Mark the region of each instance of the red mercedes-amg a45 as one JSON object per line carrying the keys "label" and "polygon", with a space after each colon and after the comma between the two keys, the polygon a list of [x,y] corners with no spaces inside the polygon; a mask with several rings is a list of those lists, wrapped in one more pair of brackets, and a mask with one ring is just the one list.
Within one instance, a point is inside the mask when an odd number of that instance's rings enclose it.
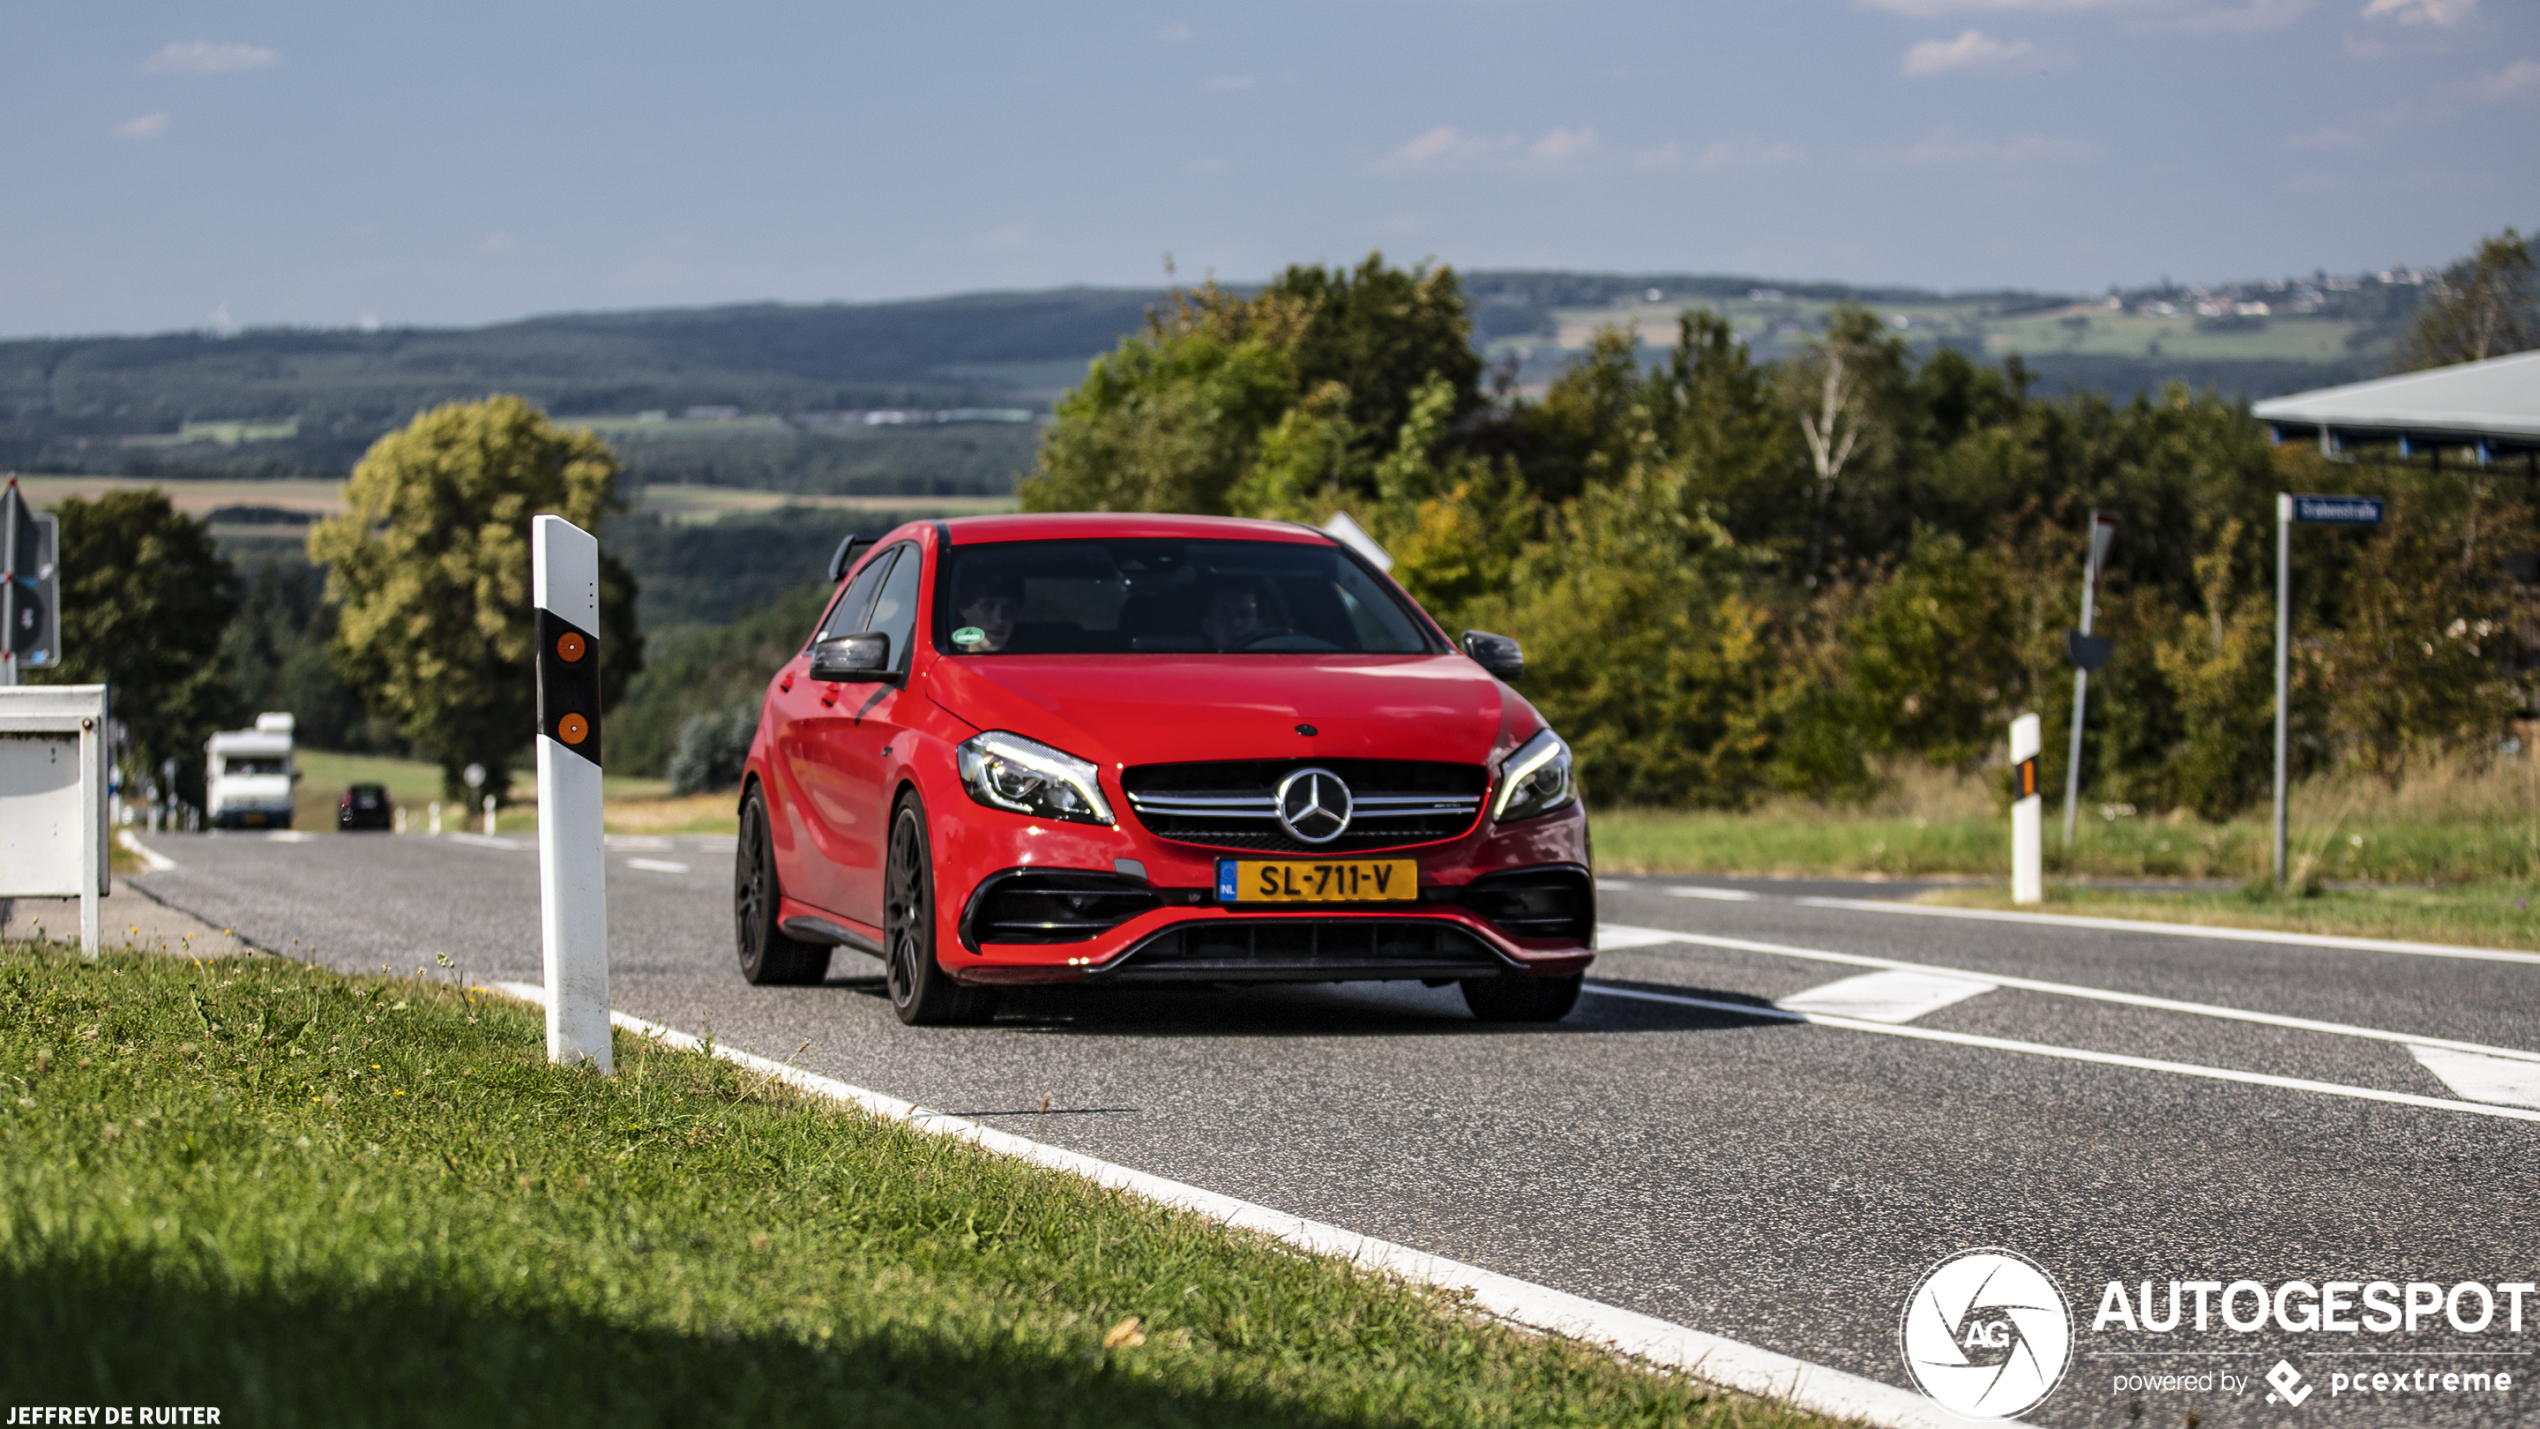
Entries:
{"label": "red mercedes-amg a45", "polygon": [[735,895],[739,964],[754,984],[818,982],[838,945],[880,956],[893,1008],[910,1024],[983,1021],[1002,988],[1023,984],[1408,979],[1455,984],[1483,1020],[1556,1021],[1576,1003],[1595,921],[1588,832],[1565,743],[1507,683],[1522,667],[1514,641],[1468,631],[1460,648],[1390,579],[1348,547],[1311,527],[1213,518],[1107,514],[986,517],[910,524],[834,563],[839,590],[805,648],[771,681],[742,787]]}

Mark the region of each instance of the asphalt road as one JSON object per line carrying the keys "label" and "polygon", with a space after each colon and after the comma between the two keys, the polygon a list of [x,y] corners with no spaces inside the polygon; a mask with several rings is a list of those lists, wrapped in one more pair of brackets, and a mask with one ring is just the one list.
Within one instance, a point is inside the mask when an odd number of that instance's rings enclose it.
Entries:
{"label": "asphalt road", "polygon": [[[824,987],[755,990],[732,966],[728,838],[611,839],[611,984],[618,1009],[765,1054],[851,1082],[1151,1172],[1892,1383],[1907,1384],[1899,1320],[1925,1271],[1962,1249],[2006,1246],[2044,1266],[2070,1303],[2074,1349],[2061,1386],[2026,1418],[2042,1424],[2491,1424],[2540,1420],[2539,1293],[2511,1333],[2505,1296],[2479,1334],[2425,1315],[2412,1334],[2193,1327],[2157,1334],[2095,1324],[2107,1282],[2185,1282],[2540,1282],[2540,1123],[2481,1114],[2402,1041],[2281,1024],[2289,1019],[2540,1053],[2540,958],[2488,960],[1923,916],[1807,900],[1900,897],[1899,885],[1779,884],[1634,878],[1601,884],[1606,946],[1578,1012],[1550,1029],[1482,1028],[1453,991],[1384,984],[1241,990],[1027,990],[985,1029],[904,1029],[879,997],[878,963],[841,950]],[[539,978],[535,847],[442,837],[158,838],[176,868],[135,879],[148,892],[263,946],[347,969],[413,971],[445,952],[476,980]],[[2456,1053],[2453,1070],[2540,1106],[2540,1064]],[[1877,969],[1841,958],[1898,959],[1951,974],[1800,996]],[[2332,1375],[2436,1373],[2430,1392],[2331,1393]],[[2510,1373],[2510,1393],[2442,1392],[2445,1372]],[[2271,1403],[2266,1375],[2282,1359],[2301,1377],[2302,1404]],[[1770,1006],[1784,999],[1850,1017],[1812,1026]],[[2255,1021],[2087,994],[2166,999],[2259,1016]],[[2167,1375],[2193,1386],[2139,1389],[2120,1377]]]}

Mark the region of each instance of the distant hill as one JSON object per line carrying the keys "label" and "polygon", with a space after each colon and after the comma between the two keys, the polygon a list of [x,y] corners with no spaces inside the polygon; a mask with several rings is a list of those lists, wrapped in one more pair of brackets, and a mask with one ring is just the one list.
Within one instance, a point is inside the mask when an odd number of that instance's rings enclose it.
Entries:
{"label": "distant hill", "polygon": [[[1159,291],[1073,288],[876,304],[760,305],[549,316],[473,329],[253,330],[226,338],[200,333],[0,341],[0,467],[167,477],[339,478],[377,436],[433,404],[511,390],[563,417],[591,419],[622,449],[636,478],[803,492],[931,495],[1004,492],[1031,460],[1038,413],[1080,376],[1087,361],[1139,327]],[[1478,271],[1465,274],[1481,348],[1535,382],[1560,369],[1598,327],[1624,322],[1654,348],[1671,340],[1675,312],[1690,304],[1720,309],[1764,356],[1793,350],[1836,302],[1862,302],[1889,314],[1910,341],[1954,344],[1993,358],[2020,351],[2048,393],[2067,386],[2125,396],[2178,379],[2252,397],[2369,375],[2415,295],[2407,274],[2156,291],[2095,300],[2017,291],[1953,293],[1699,275]]]}

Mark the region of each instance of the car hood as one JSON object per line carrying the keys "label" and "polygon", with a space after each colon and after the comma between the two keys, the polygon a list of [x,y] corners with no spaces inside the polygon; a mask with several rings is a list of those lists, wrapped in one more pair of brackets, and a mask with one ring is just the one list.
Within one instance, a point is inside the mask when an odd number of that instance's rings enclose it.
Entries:
{"label": "car hood", "polygon": [[1541,725],[1530,705],[1463,656],[1137,656],[1017,656],[937,660],[930,674],[931,696],[948,711],[978,728],[1009,730],[1113,767],[1200,760],[1318,758],[1412,759],[1475,764],[1493,761]]}

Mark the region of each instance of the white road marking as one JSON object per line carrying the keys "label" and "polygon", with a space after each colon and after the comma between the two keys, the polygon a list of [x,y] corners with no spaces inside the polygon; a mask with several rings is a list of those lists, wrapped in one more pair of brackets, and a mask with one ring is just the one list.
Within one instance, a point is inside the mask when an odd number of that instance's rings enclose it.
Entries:
{"label": "white road marking", "polygon": [[300,843],[312,840],[317,836],[309,832],[289,830],[275,830],[265,834],[266,841],[286,843]]}
{"label": "white road marking", "polygon": [[162,872],[178,867],[174,861],[145,846],[130,829],[119,830],[119,841],[121,845],[141,859],[148,872]]}
{"label": "white road marking", "polygon": [[1682,936],[1668,931],[1599,923],[1592,944],[1597,951],[1612,951],[1679,941]]}
{"label": "white road marking", "polygon": [[2411,1045],[2409,1049],[2421,1064],[2458,1095],[2476,1101],[2540,1109],[2540,1066],[2530,1061],[2504,1058],[2429,1045]]}
{"label": "white road marking", "polygon": [[[717,1043],[711,1054],[889,1120],[1083,1178],[1246,1231],[1410,1281],[1468,1293],[1475,1307],[1521,1325],[1597,1344],[1749,1394],[1773,1398],[1819,1414],[1899,1429],[1966,1429],[1967,1423],[1918,1393],[1560,1291],[1031,1140]],[[613,1025],[683,1050],[705,1050],[699,1038],[623,1013],[612,1013]],[[536,983],[501,982],[487,989],[542,1006],[545,989]]]}
{"label": "white road marking", "polygon": [[1601,891],[1631,891],[1636,885],[1623,881],[1608,879],[1595,879],[1594,884],[1595,888]]}
{"label": "white road marking", "polygon": [[[1599,925],[1598,948],[1636,948],[1678,942],[1855,966],[1908,970],[1985,981],[2003,987],[2205,1017],[2384,1042],[2437,1047],[2495,1057],[2540,1062],[2540,1052],[2477,1043],[2040,980],[1743,939],[1606,924]],[[1626,940],[1608,944],[1608,937]]]}
{"label": "white road marking", "polygon": [[604,836],[604,846],[611,851],[666,851],[675,848],[674,842],[670,838],[658,836],[624,835],[611,834]]}
{"label": "white road marking", "polygon": [[471,846],[514,851],[530,850],[535,848],[535,841],[506,837],[461,832],[441,835],[447,841]]}
{"label": "white road marking", "polygon": [[1697,886],[1671,886],[1664,890],[1668,895],[1676,897],[1738,902],[1758,900],[1759,895],[1752,891],[1728,888]]}
{"label": "white road marking", "polygon": [[2089,1063],[2447,1111],[2540,1122],[2540,1111],[2354,1086],[1942,1030],[1899,1025],[1764,1006],[1666,994],[1587,983],[1583,991],[1607,996],[1700,1008],[1738,1014]]}
{"label": "white road marking", "polygon": [[2540,953],[2405,941],[2181,924],[2147,920],[1952,908],[1874,900],[1804,897],[1794,900],[1803,905],[1889,913],[2156,934],[2217,940],[2266,943],[2455,958],[2540,964]]}
{"label": "white road marking", "polygon": [[627,867],[640,870],[669,874],[685,874],[691,871],[689,865],[670,861],[642,858],[628,858],[623,861]]}
{"label": "white road marking", "polygon": [[1996,984],[1963,977],[1904,970],[1886,970],[1857,975],[1775,1000],[1785,1010],[1853,1018],[1891,1024],[1903,1024],[1976,995],[1995,990]]}

